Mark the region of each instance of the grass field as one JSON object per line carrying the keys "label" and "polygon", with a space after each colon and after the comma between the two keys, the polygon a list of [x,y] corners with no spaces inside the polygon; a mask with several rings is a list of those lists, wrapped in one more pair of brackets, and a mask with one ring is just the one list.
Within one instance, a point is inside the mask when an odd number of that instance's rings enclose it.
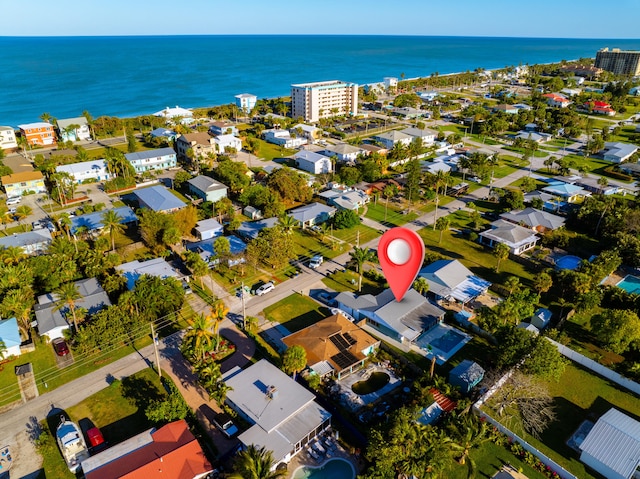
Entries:
{"label": "grass field", "polygon": [[292,150],[280,147],[280,146],[267,142],[261,139],[255,138],[259,145],[258,151],[254,154],[258,157],[265,160],[272,160],[278,158],[287,157],[294,154],[297,150]]}
{"label": "grass field", "polygon": [[[578,477],[586,479],[593,478],[579,460],[579,455],[565,444],[568,439],[585,419],[590,419],[595,422],[600,416],[613,407],[637,419],[640,412],[640,399],[624,391],[618,386],[582,368],[574,363],[571,363],[559,381],[547,383],[550,395],[554,400],[557,419],[541,436],[540,440],[534,438],[528,434],[523,433],[523,438]],[[517,424],[511,428],[518,434],[523,432]],[[493,418],[500,419],[496,414],[492,412]]]}
{"label": "grass field", "polygon": [[398,209],[397,204],[390,201],[390,205],[387,209],[386,220],[385,219],[385,206],[386,200],[381,200],[376,204],[370,203],[367,207],[367,211],[365,215],[368,218],[390,227],[403,225],[418,218],[418,213],[413,212],[406,214],[402,214],[402,210]]}
{"label": "grass field", "polygon": [[361,294],[379,294],[388,285],[378,283],[364,276],[362,280],[362,291],[358,293],[358,280],[359,276],[356,272],[349,270],[343,271],[339,271],[327,276],[322,279],[322,282],[329,288],[339,292],[348,291],[354,292]]}
{"label": "grass field", "polygon": [[[147,419],[144,413],[145,406],[152,400],[166,395],[156,372],[150,369],[146,369],[121,381],[116,380],[107,387],[76,405],[66,411],[72,421],[78,423],[82,429],[90,421],[101,430],[106,442],[113,445],[149,429],[152,425]],[[54,437],[55,432],[48,433],[45,428],[45,435],[41,440],[42,445],[38,448],[43,457],[43,469],[38,477],[43,479],[47,477],[64,479],[77,477],[69,472],[56,444]],[[46,429],[52,429],[55,422],[54,418]]]}
{"label": "grass field", "polygon": [[328,310],[315,301],[298,293],[293,294],[274,304],[264,309],[263,313],[265,317],[271,321],[277,322],[283,325],[291,332],[296,332],[328,316]]}

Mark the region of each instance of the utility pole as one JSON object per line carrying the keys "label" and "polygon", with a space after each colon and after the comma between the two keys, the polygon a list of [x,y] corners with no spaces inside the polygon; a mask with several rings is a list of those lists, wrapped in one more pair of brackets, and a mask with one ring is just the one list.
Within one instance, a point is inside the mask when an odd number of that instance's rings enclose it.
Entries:
{"label": "utility pole", "polygon": [[356,247],[359,247],[359,240],[360,232],[358,229],[356,239]]}
{"label": "utility pole", "polygon": [[241,291],[242,311],[243,325],[243,329],[246,330],[246,321],[245,300],[245,295],[244,282],[241,282]]}
{"label": "utility pole", "polygon": [[162,378],[162,374],[160,365],[160,361],[158,347],[158,339],[155,333],[153,324],[151,321],[150,326],[151,330],[151,334],[154,346],[156,362],[157,370],[158,370],[159,378]]}

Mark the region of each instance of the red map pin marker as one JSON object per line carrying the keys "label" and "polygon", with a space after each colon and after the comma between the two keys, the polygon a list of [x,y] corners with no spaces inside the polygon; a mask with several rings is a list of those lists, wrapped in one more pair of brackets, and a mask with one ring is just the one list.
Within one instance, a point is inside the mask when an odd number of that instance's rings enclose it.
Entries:
{"label": "red map pin marker", "polygon": [[417,276],[423,264],[425,253],[425,247],[422,238],[414,231],[401,227],[396,227],[386,231],[380,239],[378,247],[378,258],[384,274],[397,301],[401,301]]}

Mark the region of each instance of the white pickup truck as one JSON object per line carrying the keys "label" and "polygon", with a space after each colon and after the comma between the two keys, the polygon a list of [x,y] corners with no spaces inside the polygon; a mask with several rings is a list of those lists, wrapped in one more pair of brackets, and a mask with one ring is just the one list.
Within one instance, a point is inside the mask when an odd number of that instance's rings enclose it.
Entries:
{"label": "white pickup truck", "polygon": [[309,263],[309,266],[311,269],[315,269],[319,267],[323,262],[323,256],[319,255],[315,255],[317,256],[312,257]]}

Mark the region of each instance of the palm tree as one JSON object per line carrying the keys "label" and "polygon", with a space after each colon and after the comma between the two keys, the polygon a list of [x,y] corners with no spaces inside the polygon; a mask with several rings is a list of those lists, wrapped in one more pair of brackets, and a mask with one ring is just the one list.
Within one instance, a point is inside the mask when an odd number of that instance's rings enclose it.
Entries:
{"label": "palm tree", "polygon": [[291,216],[285,214],[281,214],[278,219],[278,225],[282,230],[285,234],[289,235],[292,233],[293,229],[297,227],[299,223],[296,219]]}
{"label": "palm tree", "polygon": [[19,263],[26,255],[22,248],[14,246],[3,247],[0,251],[0,258],[3,264],[8,265],[15,265]]}
{"label": "palm tree", "polygon": [[425,277],[419,276],[413,283],[412,287],[419,293],[424,296],[429,290],[429,284]]}
{"label": "palm tree", "polygon": [[75,283],[70,282],[61,285],[55,292],[58,298],[55,310],[60,310],[65,307],[68,307],[72,314],[76,334],[78,330],[76,311],[76,302],[82,298]]}
{"label": "palm tree", "polygon": [[283,477],[284,473],[279,471],[272,471],[274,464],[272,452],[262,447],[258,448],[254,445],[251,445],[239,453],[234,466],[234,473],[230,478],[237,479],[278,479]]}
{"label": "palm tree", "polygon": [[451,423],[449,426],[452,438],[452,442],[450,446],[453,451],[459,454],[458,463],[462,465],[468,464],[468,477],[471,478],[475,476],[476,465],[474,460],[470,455],[471,450],[478,448],[483,444],[491,440],[490,431],[488,423],[480,421],[477,417],[472,414],[467,414],[460,417],[458,421]]}
{"label": "palm tree", "polygon": [[306,350],[301,345],[294,345],[286,349],[283,359],[283,368],[286,373],[291,374],[293,379],[295,380],[296,374],[304,369],[307,364]]}
{"label": "palm tree", "polygon": [[396,195],[396,189],[395,187],[391,185],[386,185],[383,190],[382,193],[385,198],[386,202],[385,203],[385,214],[384,221],[388,220],[387,219],[387,215],[388,205],[389,199]]}
{"label": "palm tree", "polygon": [[28,339],[31,328],[31,313],[34,301],[33,292],[30,287],[24,287],[17,289],[12,289],[7,293],[2,301],[2,312],[5,317],[15,316],[23,339]]}
{"label": "palm tree", "polygon": [[216,351],[217,353],[220,341],[219,330],[221,324],[224,320],[229,311],[229,309],[226,305],[222,300],[218,300],[212,305],[211,312],[207,319],[213,319],[214,332],[216,335]]}
{"label": "palm tree", "polygon": [[121,222],[122,218],[115,210],[111,209],[103,213],[101,221],[103,226],[105,230],[107,230],[110,238],[112,251],[115,251],[115,236],[116,232],[120,233],[125,229]]}
{"label": "palm tree", "polygon": [[[22,205],[16,208],[16,216],[18,220],[19,224],[33,212],[32,208],[27,205]],[[23,227],[26,232],[26,228],[23,224]]]}
{"label": "palm tree", "polygon": [[510,252],[509,248],[506,244],[502,243],[498,243],[494,245],[493,254],[497,257],[497,261],[496,272],[499,272],[500,266],[501,261],[508,258]]}
{"label": "palm tree", "polygon": [[206,352],[210,349],[214,341],[215,336],[211,330],[213,326],[210,316],[199,314],[194,318],[187,321],[191,329],[185,334],[183,342],[184,348],[192,353],[196,357],[200,356],[200,358],[204,360]]}
{"label": "palm tree", "polygon": [[444,231],[448,230],[451,222],[447,215],[439,218],[438,217],[434,224],[434,228],[440,232],[439,241],[439,245],[442,241]]}
{"label": "palm tree", "polygon": [[374,252],[366,248],[354,247],[353,251],[349,253],[351,257],[351,259],[355,261],[357,266],[357,271],[359,275],[358,291],[361,291],[363,272],[363,268],[365,263],[375,261],[376,256]]}
{"label": "palm tree", "polygon": [[70,231],[70,229],[72,225],[72,221],[70,217],[69,213],[62,213],[56,220],[60,229],[66,233],[68,239],[71,240]]}

